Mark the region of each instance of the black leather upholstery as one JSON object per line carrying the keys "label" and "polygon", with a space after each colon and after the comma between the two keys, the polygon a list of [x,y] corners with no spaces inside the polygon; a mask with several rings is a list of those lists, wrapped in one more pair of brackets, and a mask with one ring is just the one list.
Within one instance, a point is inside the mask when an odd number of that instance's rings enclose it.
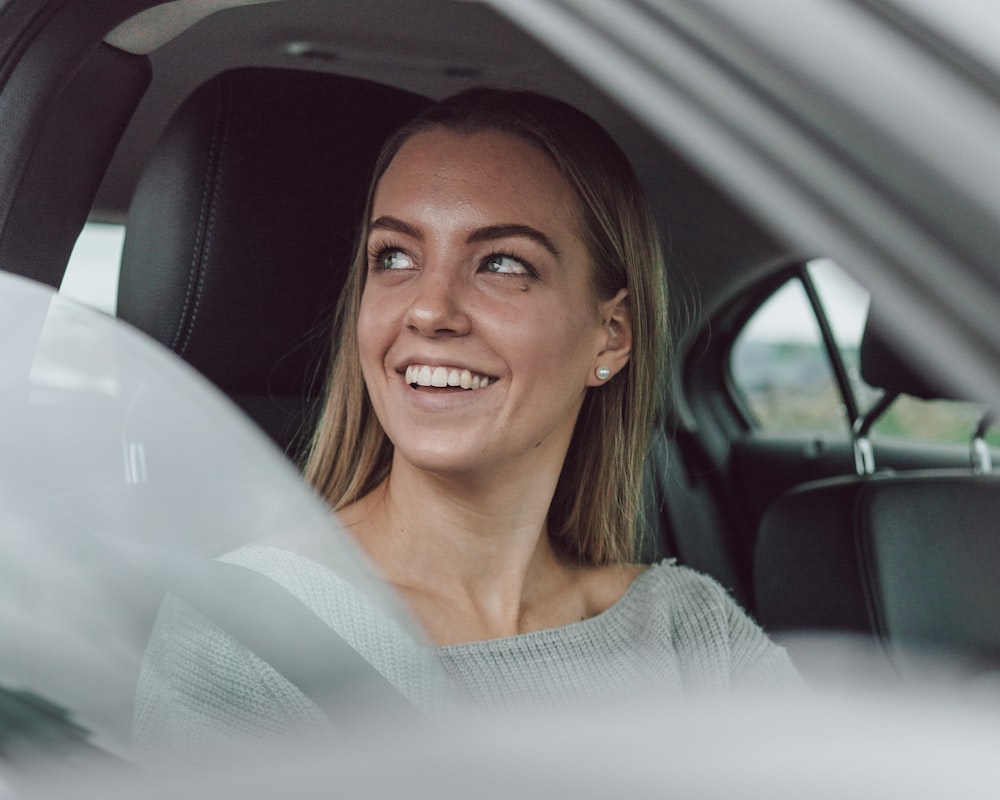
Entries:
{"label": "black leather upholstery", "polygon": [[1000,665],[1000,474],[972,475],[951,472],[907,474],[904,480],[873,481],[864,487],[859,498],[859,538],[866,567],[871,610],[878,631],[890,645],[908,648],[929,647],[947,652],[971,654]]}
{"label": "black leather upholstery", "polygon": [[235,400],[287,451],[307,427],[305,410],[321,388],[327,352],[329,323],[351,256],[369,177],[377,152],[387,135],[426,104],[425,99],[391,88],[359,80],[293,70],[247,69],[225,72],[196,91],[176,113],[144,171],[129,209],[118,299],[118,315],[174,350]]}
{"label": "black leather upholstery", "polygon": [[755,551],[753,584],[757,619],[771,632],[813,630],[872,634],[873,629],[868,612],[861,561],[858,556],[854,533],[855,506],[863,483],[854,477],[814,481],[794,489],[778,499],[762,516]]}
{"label": "black leather upholstery", "polygon": [[[1000,488],[1000,473],[976,474],[970,470],[929,470],[844,477],[805,483],[777,499],[762,517],[754,557],[754,596],[757,618],[770,631],[831,631],[874,635],[896,656],[928,650],[1000,665]],[[877,326],[868,325],[862,349],[863,374],[888,384],[882,388],[933,397],[941,395],[936,385],[901,362]]]}
{"label": "black leather upholstery", "polygon": [[[4,117],[0,148],[5,148],[2,138],[7,137],[33,113],[45,114],[31,138],[31,146],[19,181],[10,190],[10,206],[0,234],[0,268],[56,287],[60,286],[73,247],[87,218],[98,187],[120,137],[150,81],[149,60],[102,44],[94,50],[72,79],[50,103],[22,102],[24,118]],[[37,74],[38,85],[31,90],[41,98],[49,65]],[[22,134],[13,135],[13,144]]]}
{"label": "black leather upholstery", "polygon": [[997,580],[1000,570],[1000,474],[978,475],[950,470],[817,481],[794,490],[772,505],[762,520],[755,563],[755,584],[758,617],[773,631],[821,630],[878,635],[892,650],[931,650],[975,656],[1000,664],[1000,596]]}

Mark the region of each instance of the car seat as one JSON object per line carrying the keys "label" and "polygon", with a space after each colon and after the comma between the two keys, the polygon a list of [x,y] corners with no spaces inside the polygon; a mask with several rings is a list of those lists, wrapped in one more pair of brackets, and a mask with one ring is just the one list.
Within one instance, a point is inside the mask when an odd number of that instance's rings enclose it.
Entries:
{"label": "car seat", "polygon": [[[225,392],[291,457],[299,454],[313,425],[313,408],[322,390],[333,313],[352,253],[374,161],[385,137],[430,101],[404,91],[357,79],[292,70],[253,68],[225,72],[197,89],[176,112],[142,173],[129,208],[118,293],[118,315],[174,351]],[[651,561],[677,554],[664,533],[663,498],[667,443],[661,431],[648,460],[642,560]]]}
{"label": "car seat", "polygon": [[297,453],[310,429],[311,409],[322,388],[329,343],[329,325],[353,250],[371,171],[379,149],[388,134],[429,102],[404,91],[358,79],[294,70],[247,68],[222,73],[196,90],[173,116],[140,177],[128,213],[118,296],[118,315],[173,350],[225,392],[289,455]]}
{"label": "car seat", "polygon": [[970,468],[874,473],[871,448],[866,445],[867,427],[895,395],[902,392],[926,398],[949,397],[950,393],[910,369],[896,353],[875,315],[869,317],[861,347],[862,373],[867,383],[885,389],[886,396],[856,429],[859,475],[814,481],[792,489],[773,503],[761,520],[753,567],[755,608],[758,621],[771,633],[830,631],[875,637],[901,670],[913,655],[940,654],[975,665],[1000,663],[1000,474],[992,471],[981,425],[973,438]]}

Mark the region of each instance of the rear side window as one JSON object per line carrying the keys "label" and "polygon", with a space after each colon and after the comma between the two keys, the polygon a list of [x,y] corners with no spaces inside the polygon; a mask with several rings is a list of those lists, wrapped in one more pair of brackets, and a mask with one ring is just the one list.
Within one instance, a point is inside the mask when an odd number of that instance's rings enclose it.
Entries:
{"label": "rear side window", "polygon": [[817,320],[801,280],[791,279],[770,297],[749,320],[736,341],[731,356],[732,379],[743,406],[757,428],[768,433],[821,435],[847,438],[849,431],[849,423]]}
{"label": "rear side window", "polygon": [[[868,411],[881,397],[882,391],[867,385],[861,378],[859,353],[869,302],[869,293],[832,261],[814,261],[778,289],[750,316],[736,339],[730,355],[730,375],[734,395],[754,430],[769,435],[810,435],[828,438],[848,438],[854,419]],[[976,404],[941,400],[927,401],[902,394],[878,419],[871,430],[872,439],[967,445],[986,409]],[[1000,433],[991,429],[986,441],[1000,447]]]}

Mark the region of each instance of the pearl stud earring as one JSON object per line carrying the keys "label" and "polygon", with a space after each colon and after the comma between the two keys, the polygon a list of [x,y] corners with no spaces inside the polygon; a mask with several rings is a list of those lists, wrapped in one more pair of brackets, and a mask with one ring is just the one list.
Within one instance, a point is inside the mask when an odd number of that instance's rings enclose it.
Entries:
{"label": "pearl stud earring", "polygon": [[596,376],[598,379],[603,381],[608,379],[611,375],[611,371],[608,367],[604,366],[598,366],[595,371]]}

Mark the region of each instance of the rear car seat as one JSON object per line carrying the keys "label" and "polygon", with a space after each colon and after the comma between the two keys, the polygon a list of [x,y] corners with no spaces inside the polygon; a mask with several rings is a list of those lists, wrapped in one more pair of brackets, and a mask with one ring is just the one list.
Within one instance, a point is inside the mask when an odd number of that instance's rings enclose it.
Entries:
{"label": "rear car seat", "polygon": [[[774,502],[762,518],[753,564],[755,606],[758,620],[771,633],[831,631],[875,637],[898,669],[904,670],[910,656],[934,652],[975,666],[1000,664],[1000,474],[978,468],[875,473],[816,481],[795,488]],[[862,373],[868,383],[892,393],[903,392],[923,397],[942,397],[946,392],[915,373],[896,355],[879,325],[870,318],[862,347]],[[972,452],[982,452],[980,441]]]}

